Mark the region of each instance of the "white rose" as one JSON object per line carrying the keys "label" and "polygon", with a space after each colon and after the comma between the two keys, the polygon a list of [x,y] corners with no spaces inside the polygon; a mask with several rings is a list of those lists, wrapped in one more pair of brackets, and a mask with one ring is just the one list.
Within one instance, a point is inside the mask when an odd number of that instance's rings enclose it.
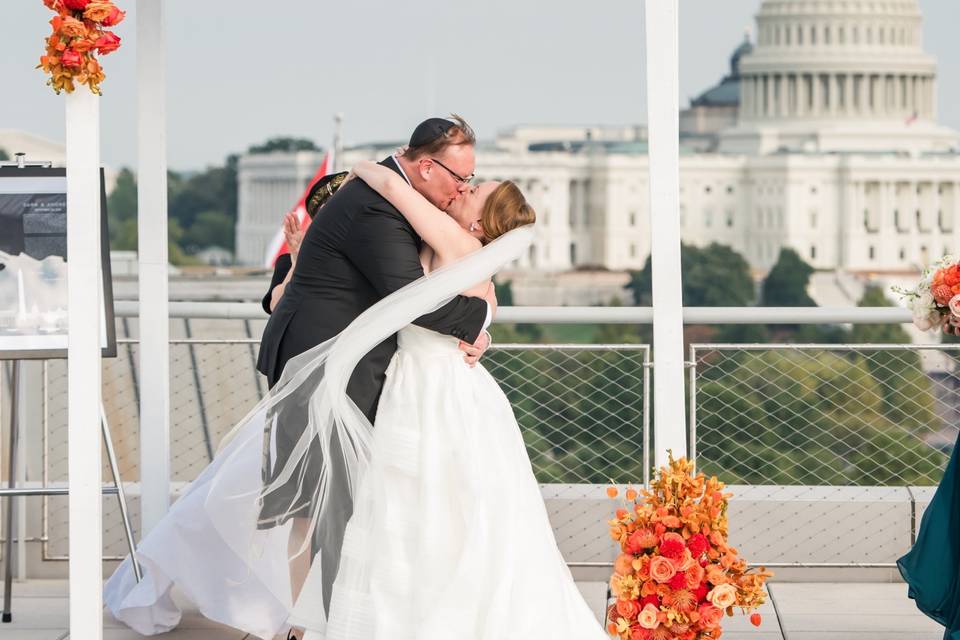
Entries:
{"label": "white rose", "polygon": [[960,294],[959,294],[952,297],[949,302],[948,305],[951,312],[955,317],[960,317]]}
{"label": "white rose", "polygon": [[933,308],[934,304],[934,299],[931,293],[927,292],[923,292],[916,300],[915,305],[917,309],[923,309],[928,310]]}

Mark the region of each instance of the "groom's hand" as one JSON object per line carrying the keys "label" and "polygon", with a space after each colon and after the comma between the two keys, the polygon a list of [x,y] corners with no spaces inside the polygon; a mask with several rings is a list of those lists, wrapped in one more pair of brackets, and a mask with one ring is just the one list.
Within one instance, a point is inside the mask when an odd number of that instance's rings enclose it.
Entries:
{"label": "groom's hand", "polygon": [[465,354],[464,359],[466,363],[472,367],[476,365],[479,360],[490,346],[490,337],[488,331],[483,331],[473,345],[460,340],[459,347]]}

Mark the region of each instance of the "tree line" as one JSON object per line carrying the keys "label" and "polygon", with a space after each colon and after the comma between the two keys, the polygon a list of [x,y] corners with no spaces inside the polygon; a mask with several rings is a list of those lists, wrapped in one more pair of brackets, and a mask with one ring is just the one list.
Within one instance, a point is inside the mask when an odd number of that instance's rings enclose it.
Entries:
{"label": "tree line", "polygon": [[[216,246],[234,252],[238,193],[237,168],[239,154],[230,154],[221,166],[212,166],[197,172],[168,171],[168,248],[170,262],[175,265],[197,264],[197,252]],[[127,167],[119,172],[115,186],[108,197],[108,214],[111,248],[117,250],[137,250],[137,185],[135,173]],[[302,138],[278,137],[248,148],[248,153],[268,153],[276,151],[319,150],[313,142]],[[277,211],[278,229],[285,211]]]}

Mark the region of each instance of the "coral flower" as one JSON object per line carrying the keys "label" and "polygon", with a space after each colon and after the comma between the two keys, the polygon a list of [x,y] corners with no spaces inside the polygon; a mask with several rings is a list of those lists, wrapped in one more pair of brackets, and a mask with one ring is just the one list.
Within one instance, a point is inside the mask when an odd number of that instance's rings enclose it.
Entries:
{"label": "coral flower", "polygon": [[622,617],[628,620],[634,619],[640,611],[639,603],[635,600],[625,600],[621,599],[616,602],[617,613]]}
{"label": "coral flower", "polygon": [[707,551],[709,544],[706,537],[702,534],[699,533],[692,536],[687,542],[687,547],[695,557],[698,557]]}
{"label": "coral flower", "polygon": [[708,594],[708,598],[714,606],[720,609],[724,609],[736,603],[736,587],[730,584],[722,584],[717,586]]}
{"label": "coral flower", "polygon": [[80,53],[72,49],[66,49],[61,57],[61,62],[65,67],[76,68],[82,67],[83,59]]}
{"label": "coral flower", "polygon": [[615,573],[619,575],[627,575],[633,572],[633,566],[632,566],[634,558],[628,554],[622,554],[617,557],[614,566]]}
{"label": "coral flower", "polygon": [[651,604],[647,604],[640,613],[638,617],[638,623],[642,628],[649,629],[655,629],[660,625],[659,616],[659,609]]}
{"label": "coral flower", "polygon": [[685,546],[682,536],[676,533],[671,532],[664,534],[659,550],[660,554],[668,558],[674,559],[678,559],[683,553]]}
{"label": "coral flower", "polygon": [[656,556],[651,559],[650,566],[650,574],[652,579],[662,584],[670,581],[676,574],[676,569],[673,563],[668,559],[661,556]]}
{"label": "coral flower", "polygon": [[698,610],[702,626],[709,628],[718,626],[722,620],[723,616],[723,610],[716,607],[710,604],[702,604]]}
{"label": "coral flower", "polygon": [[123,21],[127,13],[114,6],[108,16],[101,21],[104,26],[111,27],[116,25]]}

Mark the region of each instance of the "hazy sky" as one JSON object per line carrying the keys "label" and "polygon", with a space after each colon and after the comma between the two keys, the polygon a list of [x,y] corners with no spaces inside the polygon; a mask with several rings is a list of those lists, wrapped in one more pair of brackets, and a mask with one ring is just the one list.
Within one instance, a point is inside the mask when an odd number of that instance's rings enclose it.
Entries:
{"label": "hazy sky", "polygon": [[[189,169],[221,163],[225,156],[276,135],[305,136],[326,147],[332,137],[334,113],[343,111],[345,143],[404,138],[424,116],[459,111],[473,124],[481,138],[491,139],[498,130],[517,123],[599,124],[639,123],[645,120],[643,4],[640,0],[571,1],[485,0],[360,1],[278,0],[256,3],[221,0],[166,0],[168,37],[168,153],[170,168]],[[39,0],[4,0],[4,20],[0,23],[2,95],[0,99],[0,128],[21,129],[57,140],[63,140],[63,101],[46,86],[43,74],[36,69],[51,14]],[[760,0],[681,0],[681,103],[718,80],[727,70],[729,57],[760,4]],[[112,166],[136,165],[135,1],[116,0],[129,14],[117,30],[125,45],[103,60],[107,74],[102,105],[103,161]],[[925,49],[939,59],[939,103],[942,122],[960,128],[960,47],[955,30],[960,21],[958,0],[919,0],[924,13]]]}

